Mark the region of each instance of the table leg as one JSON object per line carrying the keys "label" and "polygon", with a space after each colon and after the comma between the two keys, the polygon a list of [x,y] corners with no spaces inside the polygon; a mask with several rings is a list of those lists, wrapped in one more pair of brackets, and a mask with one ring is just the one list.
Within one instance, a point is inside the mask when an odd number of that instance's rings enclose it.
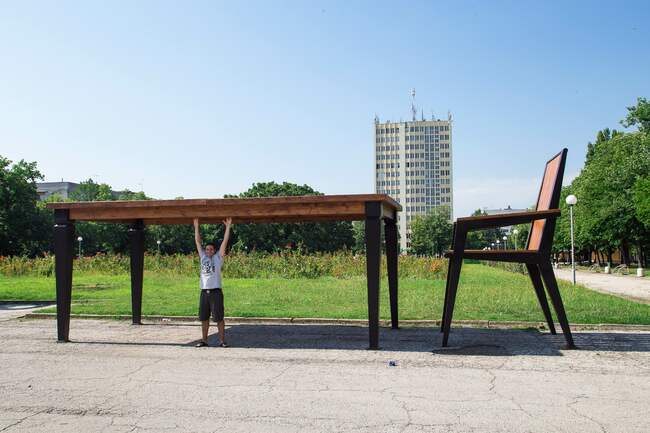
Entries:
{"label": "table leg", "polygon": [[392,329],[398,329],[398,245],[396,221],[393,219],[386,219],[384,227],[385,231],[385,237],[387,264],[387,268],[389,292],[389,296],[391,316],[391,325]]}
{"label": "table leg", "polygon": [[365,234],[366,248],[367,272],[368,308],[369,332],[369,349],[374,350],[379,349],[378,341],[379,333],[379,302],[381,253],[380,246],[381,222],[381,210],[380,203],[370,202],[366,204]]}
{"label": "table leg", "polygon": [[57,315],[57,336],[59,342],[65,342],[69,341],[69,333],[71,301],[73,262],[73,248],[75,228],[73,222],[69,220],[69,210],[55,210],[54,241],[55,265],[56,287]]}
{"label": "table leg", "polygon": [[132,308],[132,324],[141,324],[142,289],[143,285],[144,251],[144,239],[145,241],[144,225],[142,220],[137,220],[128,230],[130,245],[131,288]]}

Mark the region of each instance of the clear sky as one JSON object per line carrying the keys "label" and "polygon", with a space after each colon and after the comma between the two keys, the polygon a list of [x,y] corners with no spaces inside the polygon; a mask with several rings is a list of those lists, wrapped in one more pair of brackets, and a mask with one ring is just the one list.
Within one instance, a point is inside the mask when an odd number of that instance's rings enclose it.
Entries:
{"label": "clear sky", "polygon": [[650,97],[650,1],[579,2],[518,0],[509,2],[483,1],[369,2],[354,1],[166,2],[161,1],[63,2],[4,1],[0,9],[0,154],[14,160],[36,160],[47,181],[95,179],[119,189],[141,190],[156,198],[215,197],[246,190],[253,182],[276,180],[308,184],[325,193],[373,192],[373,119],[408,119],[411,87],[425,116],[445,117],[449,109],[455,118],[453,139],[455,216],[463,216],[480,207],[527,207],[534,202],[545,160],[564,146],[569,148],[568,179],[577,174],[583,162],[586,145],[600,128],[615,127],[638,96]]}

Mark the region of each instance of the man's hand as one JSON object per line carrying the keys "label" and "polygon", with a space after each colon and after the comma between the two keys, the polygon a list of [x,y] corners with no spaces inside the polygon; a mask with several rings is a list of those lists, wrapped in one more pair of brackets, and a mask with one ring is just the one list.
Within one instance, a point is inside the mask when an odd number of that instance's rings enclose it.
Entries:
{"label": "man's hand", "polygon": [[196,247],[199,254],[200,256],[202,253],[202,242],[200,234],[199,219],[194,217],[193,221],[194,225],[194,234]]}
{"label": "man's hand", "polygon": [[219,250],[219,254],[222,258],[225,256],[226,252],[227,245],[230,237],[230,231],[232,223],[232,219],[233,218],[229,217],[222,221],[225,226],[224,238],[222,242]]}

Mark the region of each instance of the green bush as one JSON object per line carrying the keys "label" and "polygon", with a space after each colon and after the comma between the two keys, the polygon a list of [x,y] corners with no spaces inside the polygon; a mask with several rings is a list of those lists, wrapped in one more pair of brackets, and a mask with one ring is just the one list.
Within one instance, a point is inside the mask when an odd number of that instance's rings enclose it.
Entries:
{"label": "green bush", "polygon": [[[223,270],[225,276],[233,278],[316,278],[327,276],[338,278],[348,278],[366,275],[366,261],[364,255],[356,255],[350,252],[307,254],[297,251],[277,253],[233,253],[228,255]],[[168,275],[173,274],[187,276],[198,275],[199,269],[197,255],[169,255],[145,254],[145,271]],[[54,255],[47,255],[39,258],[13,257],[0,257],[0,274],[7,276],[53,276],[55,266]],[[90,257],[74,258],[74,271],[86,274],[127,274],[130,269],[130,261],[128,256],[116,254],[98,254]],[[446,260],[402,255],[398,257],[400,278],[416,278],[433,279],[446,278]],[[384,255],[382,265],[382,274],[386,277],[386,259]]]}
{"label": "green bush", "polygon": [[528,274],[527,270],[526,265],[522,263],[504,262],[482,261],[481,263],[485,265],[505,270],[511,272],[523,274]]}

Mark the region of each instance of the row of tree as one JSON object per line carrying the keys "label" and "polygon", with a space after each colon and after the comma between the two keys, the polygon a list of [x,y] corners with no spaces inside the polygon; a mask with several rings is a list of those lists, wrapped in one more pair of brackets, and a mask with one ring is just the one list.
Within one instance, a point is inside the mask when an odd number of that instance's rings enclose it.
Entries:
{"label": "row of tree", "polygon": [[[20,161],[14,164],[6,158],[0,157],[0,198],[2,205],[0,212],[0,255],[19,255],[36,256],[52,250],[53,212],[45,208],[45,203],[64,200],[62,196],[53,195],[40,202],[35,183],[43,177],[34,162]],[[231,245],[233,249],[243,251],[261,251],[270,252],[288,248],[298,248],[308,252],[318,251],[329,252],[344,249],[363,249],[363,226],[354,228],[350,222],[328,222],[324,223],[281,224],[238,224],[233,228]],[[125,253],[129,247],[126,225],[89,222],[78,222],[75,233],[83,239],[83,250],[84,254],[109,253]],[[190,253],[194,251],[193,228],[189,225],[146,226],[146,246],[148,250],[164,253]],[[122,191],[115,194],[110,185],[89,179],[80,183],[70,194],[69,201],[146,200],[151,199],[142,192]],[[254,197],[316,195],[322,194],[309,186],[286,183],[265,182],[255,184],[248,190],[238,195],[227,195],[227,197]],[[202,225],[205,240],[219,242],[223,235],[223,225]]]}
{"label": "row of tree", "polygon": [[[433,209],[427,215],[416,217],[411,226],[411,244],[410,253],[420,255],[427,255],[439,257],[451,246],[453,226],[449,219],[450,211],[448,207],[442,206]],[[467,234],[466,249],[479,249],[497,247],[497,241],[503,245],[503,237],[506,232],[502,227],[483,230],[473,231]],[[513,236],[517,236],[517,242],[513,238],[510,240],[521,246],[525,245],[527,232],[522,232],[523,227]],[[477,209],[471,216],[486,215],[484,211]]]}
{"label": "row of tree", "polygon": [[[574,209],[575,221],[575,245],[581,260],[612,264],[614,253],[618,251],[623,264],[630,264],[634,259],[641,266],[648,261],[647,253],[650,246],[650,102],[643,98],[639,98],[636,105],[628,108],[628,115],[621,123],[626,127],[637,126],[638,130],[634,132],[623,132],[606,129],[598,132],[595,142],[588,144],[584,167],[568,187],[563,188],[561,205],[566,216],[569,210],[564,200],[567,195],[573,194],[579,199]],[[555,237],[555,247],[558,251],[567,251],[570,247],[570,230],[568,218],[561,218],[558,224]]]}

